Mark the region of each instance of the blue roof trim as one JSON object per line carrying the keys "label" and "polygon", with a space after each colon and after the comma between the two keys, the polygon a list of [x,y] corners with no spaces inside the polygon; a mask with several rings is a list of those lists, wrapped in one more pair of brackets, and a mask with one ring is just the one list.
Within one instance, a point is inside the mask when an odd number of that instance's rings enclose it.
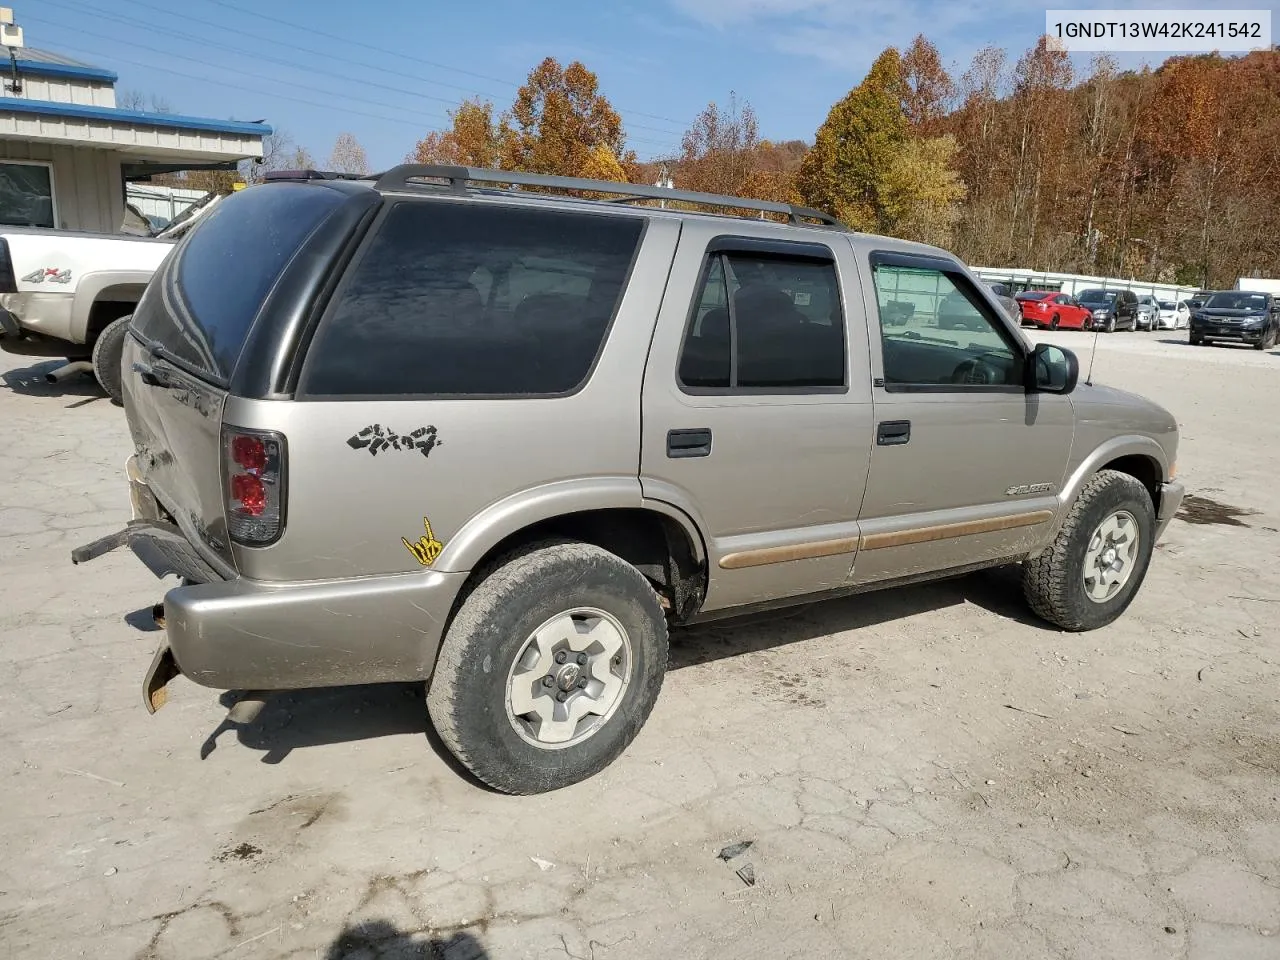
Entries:
{"label": "blue roof trim", "polygon": [[29,76],[41,76],[93,80],[115,84],[119,77],[115,72],[98,67],[61,64],[30,60],[18,58],[17,64],[20,75]]}
{"label": "blue roof trim", "polygon": [[148,126],[199,130],[255,136],[266,136],[273,132],[272,126],[262,123],[223,120],[71,104],[6,97],[0,97],[0,110],[86,120],[95,120]]}

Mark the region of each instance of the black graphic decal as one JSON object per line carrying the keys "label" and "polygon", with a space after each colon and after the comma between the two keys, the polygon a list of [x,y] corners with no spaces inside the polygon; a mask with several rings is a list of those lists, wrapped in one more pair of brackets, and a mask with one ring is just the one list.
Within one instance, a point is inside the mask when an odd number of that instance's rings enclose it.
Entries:
{"label": "black graphic decal", "polygon": [[433,425],[420,427],[408,434],[399,434],[379,424],[373,424],[365,427],[346,441],[350,447],[357,450],[366,449],[373,457],[383,450],[392,450],[404,452],[420,452],[423,457],[428,457],[433,449],[443,443],[438,438],[437,428]]}

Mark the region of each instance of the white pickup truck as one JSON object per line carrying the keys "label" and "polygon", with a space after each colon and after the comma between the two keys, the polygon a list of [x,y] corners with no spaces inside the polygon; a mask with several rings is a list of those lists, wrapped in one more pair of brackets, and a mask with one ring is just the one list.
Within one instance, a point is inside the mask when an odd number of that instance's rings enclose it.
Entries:
{"label": "white pickup truck", "polygon": [[36,357],[66,357],[69,362],[46,375],[52,383],[81,372],[92,372],[113,401],[120,402],[121,355],[129,317],[152,276],[180,236],[215,205],[220,196],[211,193],[152,237],[74,232],[41,228],[0,226],[0,351]]}

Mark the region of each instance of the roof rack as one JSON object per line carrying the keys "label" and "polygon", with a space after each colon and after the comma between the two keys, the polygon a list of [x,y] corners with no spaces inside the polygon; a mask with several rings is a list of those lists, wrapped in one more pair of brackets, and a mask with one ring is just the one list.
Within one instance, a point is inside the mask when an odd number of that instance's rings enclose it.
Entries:
{"label": "roof rack", "polygon": [[293,170],[279,170],[267,171],[263,176],[264,181],[331,180],[360,180],[371,179],[368,174],[355,174],[332,171],[323,171],[311,169],[295,169]]}
{"label": "roof rack", "polygon": [[378,176],[374,185],[380,191],[404,190],[415,186],[411,180],[443,180],[455,192],[466,192],[469,184],[501,184],[583,191],[616,195],[610,202],[627,203],[639,200],[659,200],[785,214],[793,225],[815,220],[822,225],[843,227],[839,220],[819,210],[786,203],[671,189],[648,185],[457,166],[405,164],[390,169]]}

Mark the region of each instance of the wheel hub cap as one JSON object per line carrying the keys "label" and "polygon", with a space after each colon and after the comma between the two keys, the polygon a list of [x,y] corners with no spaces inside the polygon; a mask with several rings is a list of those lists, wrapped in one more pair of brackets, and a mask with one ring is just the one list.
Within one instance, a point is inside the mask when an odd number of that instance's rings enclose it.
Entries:
{"label": "wheel hub cap", "polygon": [[1130,512],[1121,510],[1114,513],[1102,521],[1091,536],[1084,559],[1083,582],[1086,595],[1092,602],[1103,603],[1115,597],[1125,586],[1133,574],[1138,554],[1139,538],[1137,519]]}
{"label": "wheel hub cap", "polygon": [[632,656],[629,637],[619,622],[606,612],[592,608],[578,608],[551,618],[528,637],[512,665],[507,684],[506,711],[513,728],[526,741],[543,749],[559,749],[581,742],[601,728],[617,709],[630,682]]}

